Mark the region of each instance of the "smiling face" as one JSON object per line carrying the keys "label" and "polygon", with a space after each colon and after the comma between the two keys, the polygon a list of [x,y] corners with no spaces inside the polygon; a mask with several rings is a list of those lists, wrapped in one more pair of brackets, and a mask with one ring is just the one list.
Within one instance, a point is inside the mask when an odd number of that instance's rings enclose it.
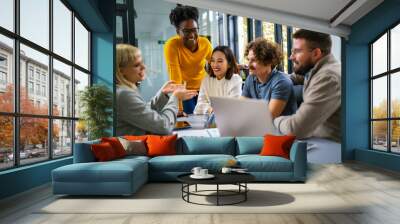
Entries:
{"label": "smiling face", "polygon": [[229,67],[228,64],[228,62],[224,53],[220,51],[215,51],[212,55],[211,61],[210,63],[214,74],[217,78],[219,80],[223,78],[226,74]]}
{"label": "smiling face", "polygon": [[271,72],[272,71],[271,64],[265,64],[256,59],[256,57],[253,51],[254,50],[249,50],[248,56],[247,57],[248,61],[248,65],[250,73],[256,75],[256,76],[260,82],[264,83]]}
{"label": "smiling face", "polygon": [[293,69],[295,73],[300,75],[304,75],[314,67],[315,63],[313,59],[313,50],[315,49],[309,49],[309,48],[305,39],[294,39],[293,42],[293,47],[292,52],[290,56],[290,60],[292,61],[293,65]]}
{"label": "smiling face", "polygon": [[122,67],[120,67],[120,71],[122,75],[123,75],[125,79],[132,83],[136,83],[144,80],[145,78],[145,65],[144,65],[140,51],[135,55],[135,59],[134,61],[130,61],[126,66]]}
{"label": "smiling face", "polygon": [[182,38],[184,46],[189,49],[191,50],[195,50],[197,48],[198,30],[198,26],[196,21],[192,19],[190,19],[182,21],[177,31],[181,38]]}

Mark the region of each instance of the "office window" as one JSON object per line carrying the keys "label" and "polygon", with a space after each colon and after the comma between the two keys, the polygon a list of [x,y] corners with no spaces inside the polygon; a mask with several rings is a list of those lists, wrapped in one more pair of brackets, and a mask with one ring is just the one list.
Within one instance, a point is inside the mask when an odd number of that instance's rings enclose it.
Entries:
{"label": "office window", "polygon": [[14,13],[13,7],[14,9],[14,0],[1,0],[0,15],[0,26],[11,31],[14,31],[14,25],[13,21]]}
{"label": "office window", "polygon": [[400,93],[398,89],[400,85],[400,61],[399,57],[400,53],[400,24],[387,31],[370,44],[371,60],[371,65],[370,84],[371,88],[370,92],[371,98],[371,113],[370,117],[371,131],[371,149],[395,153],[400,153]]}
{"label": "office window", "polygon": [[34,0],[36,1],[28,0],[20,0],[20,32],[23,37],[47,49],[49,48],[49,13],[44,13],[49,11],[49,0]]}
{"label": "office window", "polygon": [[72,12],[59,0],[53,0],[53,38],[54,36],[53,43],[53,51],[59,55],[69,60],[72,60],[71,54],[72,42],[72,25],[71,21],[72,17]]}
{"label": "office window", "polygon": [[72,121],[70,120],[64,120],[56,119],[58,120],[53,120],[53,140],[52,138],[54,148],[53,152],[53,156],[54,158],[61,157],[63,156],[72,154],[72,146],[71,148],[72,140]]}
{"label": "office window", "polygon": [[85,69],[89,70],[89,32],[77,18],[75,18],[75,63]]}
{"label": "office window", "polygon": [[[68,105],[73,105],[72,104],[72,93],[71,89],[67,89],[64,87],[65,83],[70,83],[68,84],[72,85],[72,70],[71,66],[65,64],[55,59],[53,61],[53,68],[54,66],[53,75],[53,89],[54,93],[53,98],[53,108],[59,103],[58,99],[60,93],[62,102],[64,101],[63,96],[67,96],[69,103],[68,101]],[[53,109],[53,115],[61,116],[59,115],[65,116],[72,117],[72,108],[69,106],[66,110],[66,114],[61,114],[59,109]]]}
{"label": "office window", "polygon": [[11,116],[6,116],[0,115],[0,125],[1,123],[0,134],[1,138],[0,139],[0,170],[9,168],[13,167],[14,163],[14,154],[13,147],[14,149],[14,144],[13,137],[14,139],[14,134],[13,129],[14,131],[13,117]]}
{"label": "office window", "polygon": [[87,74],[78,70],[75,70],[75,84],[74,82],[75,88],[75,117],[79,117],[81,113],[81,109],[79,106],[80,101],[79,98],[80,93],[89,85],[89,74]]}
{"label": "office window", "polygon": [[[8,30],[0,29],[0,125],[0,170],[15,168],[24,165],[46,161],[55,158],[72,155],[75,138],[76,122],[79,118],[79,113],[74,113],[74,102],[79,101],[78,92],[70,86],[89,86],[91,73],[90,68],[90,32],[84,23],[77,16],[65,0],[21,0],[17,1],[9,0],[1,0],[0,7],[0,26]],[[86,135],[87,131],[78,133],[81,139],[87,139]],[[19,2],[18,12],[14,14],[14,2]],[[1,83],[6,83],[6,88],[1,89]],[[17,26],[14,32],[14,21],[18,21]],[[17,55],[18,61],[14,60],[14,51]],[[59,86],[60,81],[64,83],[64,87]],[[16,100],[13,95],[19,96]],[[20,91],[16,95],[14,91]],[[74,73],[78,74],[76,79]],[[59,101],[63,101],[62,106]],[[14,107],[18,109],[14,112]],[[14,134],[14,129],[18,130]]]}
{"label": "office window", "polygon": [[262,22],[263,37],[271,41],[275,42],[275,25],[272,23],[266,22]]}
{"label": "office window", "polygon": [[399,43],[400,37],[400,24],[391,30],[391,44],[390,42],[391,50],[390,52],[391,56],[391,69],[395,69],[400,67],[400,41]]}

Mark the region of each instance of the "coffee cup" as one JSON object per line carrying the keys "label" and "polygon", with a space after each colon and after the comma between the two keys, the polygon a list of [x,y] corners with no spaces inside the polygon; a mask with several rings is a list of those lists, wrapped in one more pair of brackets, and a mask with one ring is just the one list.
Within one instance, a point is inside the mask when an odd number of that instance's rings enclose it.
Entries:
{"label": "coffee cup", "polygon": [[200,176],[207,176],[208,174],[208,169],[201,169],[200,172]]}
{"label": "coffee cup", "polygon": [[222,168],[221,172],[224,173],[229,173],[233,170],[231,168],[227,167],[222,167]]}
{"label": "coffee cup", "polygon": [[195,175],[199,176],[200,175],[201,175],[200,171],[202,170],[202,167],[196,167],[192,168],[191,172]]}

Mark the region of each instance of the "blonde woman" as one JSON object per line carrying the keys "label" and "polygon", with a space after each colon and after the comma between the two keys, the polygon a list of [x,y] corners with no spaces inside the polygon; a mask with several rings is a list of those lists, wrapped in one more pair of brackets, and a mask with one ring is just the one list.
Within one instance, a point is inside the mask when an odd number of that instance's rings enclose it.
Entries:
{"label": "blonde woman", "polygon": [[117,123],[116,132],[118,136],[123,135],[129,135],[158,134],[165,135],[171,133],[175,125],[178,108],[178,104],[179,100],[185,100],[190,99],[197,95],[197,91],[186,90],[182,85],[177,85],[171,81],[166,83],[148,103],[142,98],[136,83],[145,80],[145,66],[143,62],[140,50],[132,45],[124,44],[118,44],[116,47],[116,71],[117,93]]}

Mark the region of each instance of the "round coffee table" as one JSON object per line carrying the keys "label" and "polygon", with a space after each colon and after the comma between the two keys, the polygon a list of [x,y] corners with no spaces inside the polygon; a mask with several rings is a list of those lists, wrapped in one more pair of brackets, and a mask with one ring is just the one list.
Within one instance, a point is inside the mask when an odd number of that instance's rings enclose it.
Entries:
{"label": "round coffee table", "polygon": [[[182,189],[181,187],[182,195],[182,199],[187,202],[190,203],[202,205],[217,205],[217,206],[238,204],[247,200],[247,193],[249,190],[246,184],[255,180],[255,177],[253,175],[246,173],[231,173],[225,174],[219,173],[213,174],[215,177],[211,179],[194,179],[190,177],[191,173],[179,175],[177,178],[182,184]],[[190,196],[216,197],[216,204],[207,204],[197,203],[190,200]],[[234,196],[240,196],[239,200],[229,203],[221,203],[221,197],[231,197]],[[197,187],[198,184],[205,185],[216,185],[216,190],[198,190]],[[228,190],[220,189],[220,185],[234,185],[238,186],[237,190]],[[195,185],[195,190],[190,192],[190,186]],[[210,192],[215,192],[215,194],[205,194]]]}

